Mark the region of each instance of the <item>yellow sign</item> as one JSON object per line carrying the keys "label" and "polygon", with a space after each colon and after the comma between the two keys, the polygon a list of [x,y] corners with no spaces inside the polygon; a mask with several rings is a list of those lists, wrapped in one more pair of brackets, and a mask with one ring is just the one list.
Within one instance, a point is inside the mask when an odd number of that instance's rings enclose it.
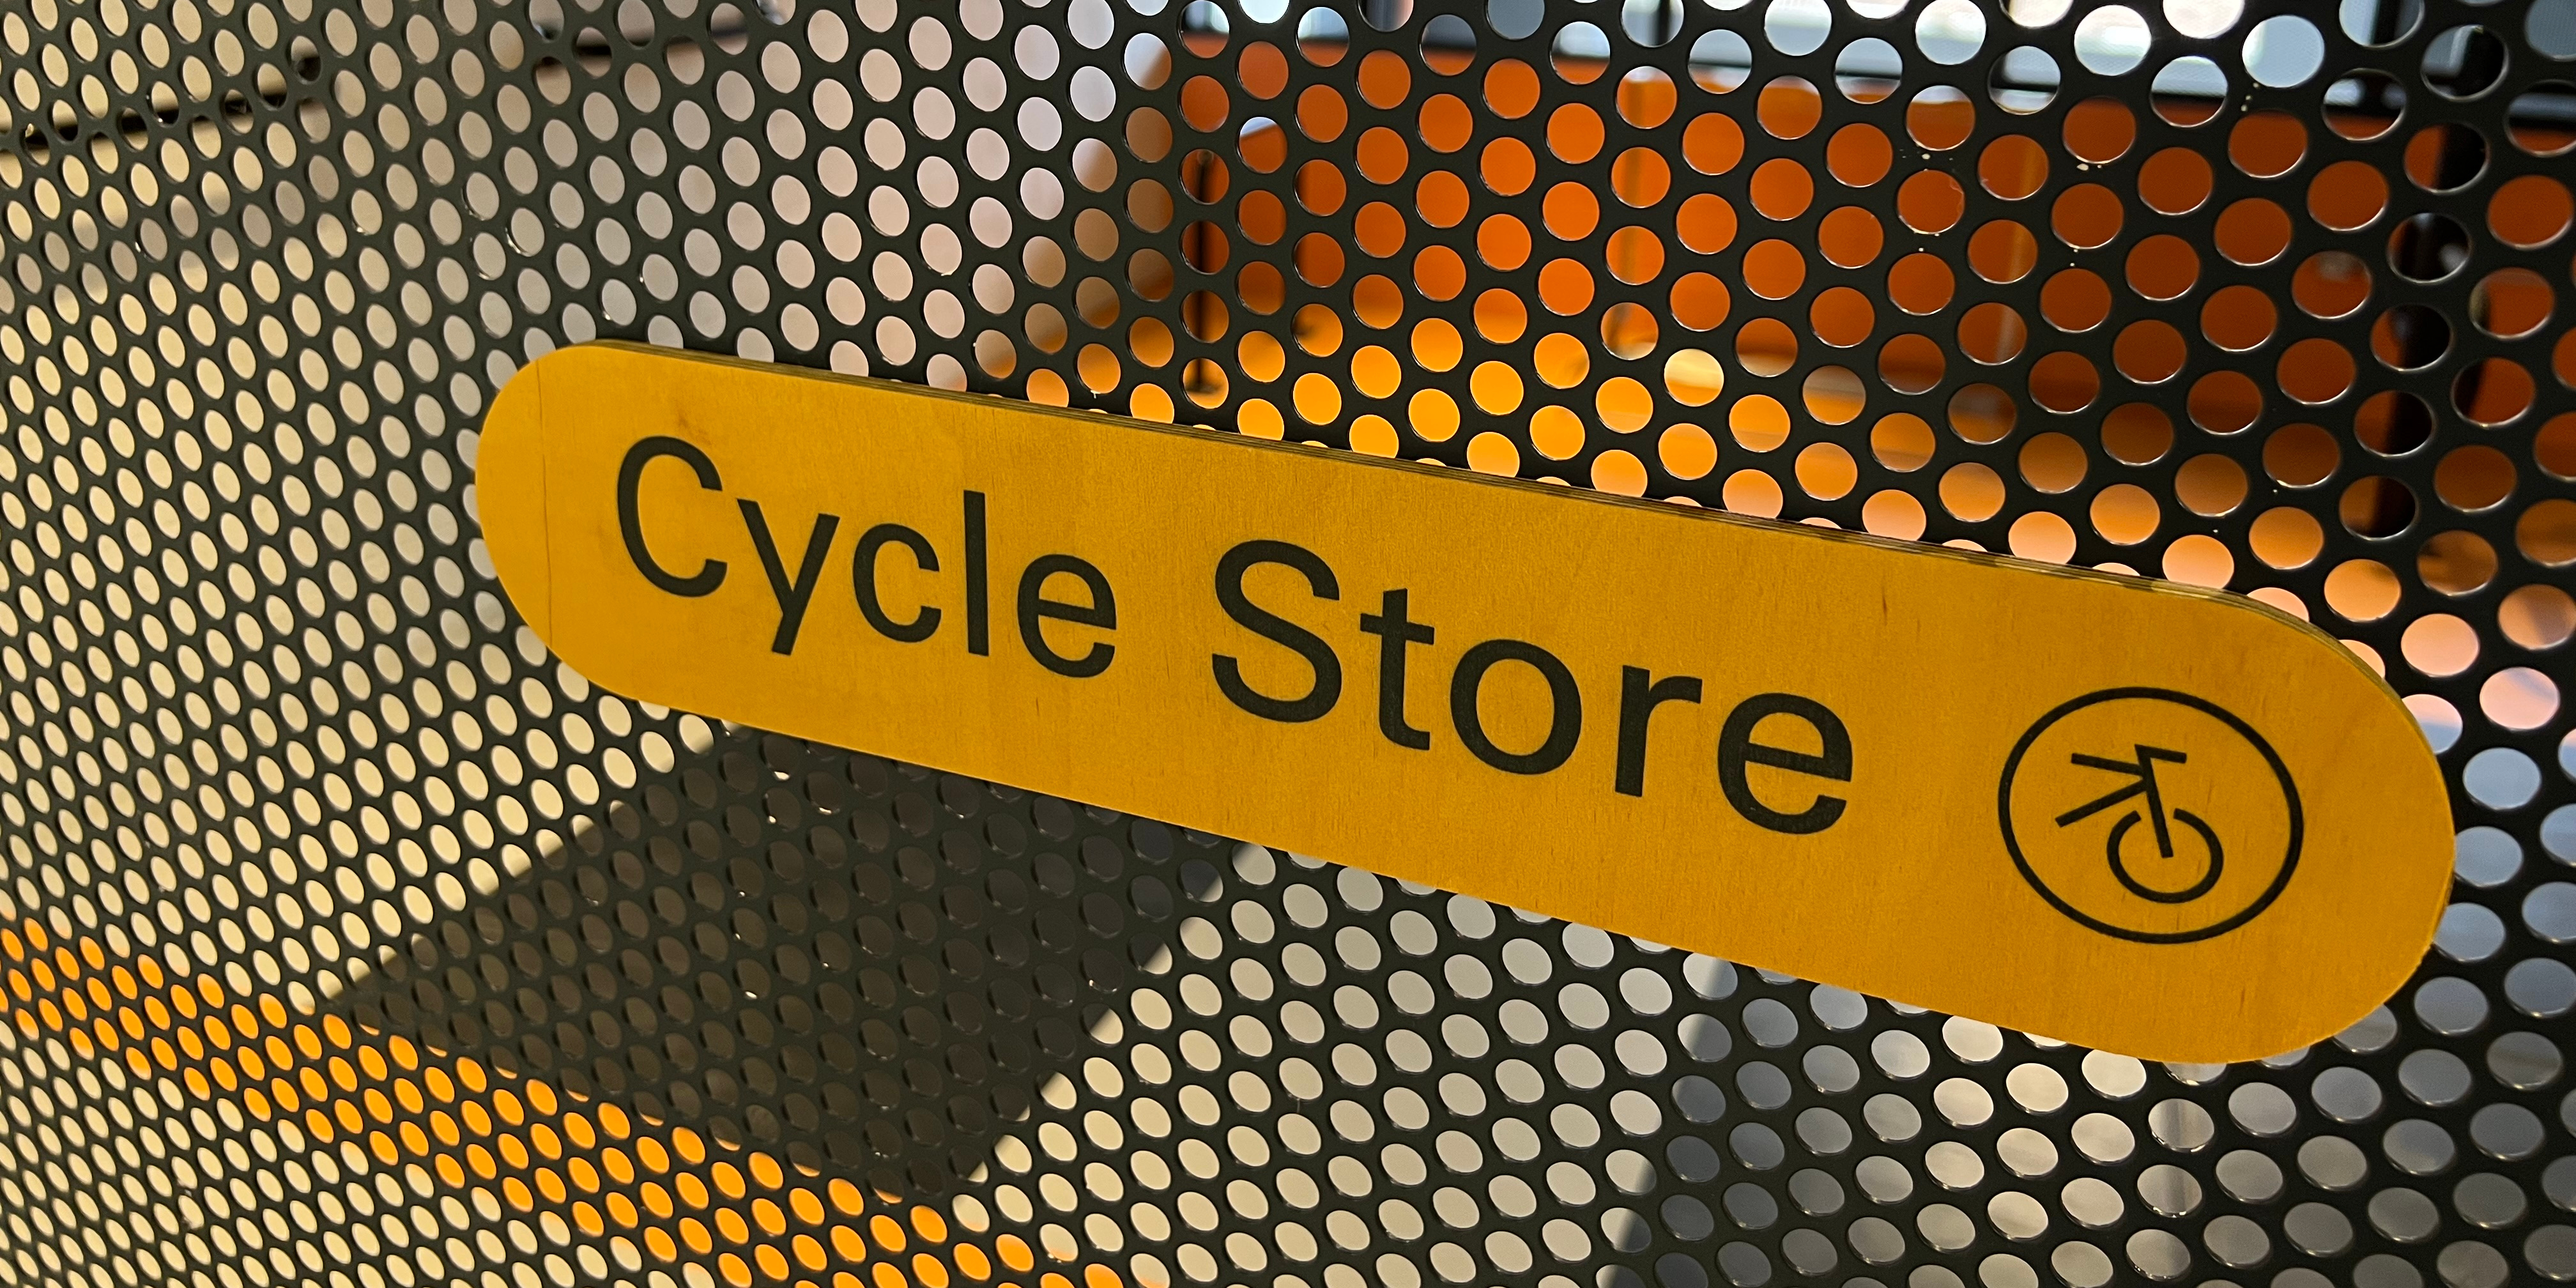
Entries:
{"label": "yellow sign", "polygon": [[479,442],[478,504],[493,565],[532,628],[597,683],[660,703],[1235,836],[1860,991],[2141,1057],[2213,1062],[2266,1056],[2337,1032],[2399,988],[2427,947],[2448,888],[2451,829],[2442,777],[2413,721],[2382,682],[2328,637],[2242,597],[1022,404],[607,344],[546,356],[503,389]]}

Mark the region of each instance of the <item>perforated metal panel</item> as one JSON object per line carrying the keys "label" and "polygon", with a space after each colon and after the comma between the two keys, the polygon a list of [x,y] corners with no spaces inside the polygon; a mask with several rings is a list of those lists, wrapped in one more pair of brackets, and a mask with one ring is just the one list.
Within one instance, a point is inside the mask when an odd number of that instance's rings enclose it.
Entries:
{"label": "perforated metal panel", "polygon": [[[707,1284],[1354,1287],[2211,1283],[2402,1288],[2576,1279],[2576,1107],[2562,1082],[2576,924],[2576,747],[2562,693],[2576,617],[2576,332],[2568,329],[2576,0],[2311,5],[1493,0],[1483,5],[833,4],[30,3],[0,11],[0,348],[9,381],[0,463],[0,840],[7,848],[0,1279],[23,1284]],[[2145,1066],[1644,945],[1281,853],[676,714],[594,690],[517,624],[477,546],[471,481],[477,417],[519,362],[602,335],[734,352],[2231,587],[2345,636],[2407,696],[2455,783],[2460,885],[2432,959],[2388,1009],[2331,1043],[2242,1068]]]}

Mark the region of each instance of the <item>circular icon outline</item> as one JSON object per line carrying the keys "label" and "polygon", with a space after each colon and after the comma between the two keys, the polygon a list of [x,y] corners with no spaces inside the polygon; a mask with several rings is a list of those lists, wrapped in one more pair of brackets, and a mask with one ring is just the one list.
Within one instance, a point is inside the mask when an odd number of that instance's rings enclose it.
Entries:
{"label": "circular icon outline", "polygon": [[[2137,943],[2182,944],[2218,937],[2244,925],[2274,903],[2294,875],[2303,852],[2304,814],[2299,794],[2285,764],[2271,745],[2244,720],[2211,701],[2178,691],[2150,686],[2130,686],[2096,691],[2066,701],[2042,716],[2022,735],[2005,761],[1998,788],[1999,824],[2005,846],[2025,882],[2057,911],[2079,924],[2110,937]],[[2177,932],[2141,932],[2110,924],[2077,909],[2043,882],[2023,852],[2012,821],[2012,789],[2025,754],[2048,729],[2075,712],[2103,703],[2129,699],[2144,699],[2171,702],[2213,717],[2232,729],[2262,756],[2280,786],[2287,809],[2288,837],[2282,868],[2267,889],[2247,907],[2212,926]]]}

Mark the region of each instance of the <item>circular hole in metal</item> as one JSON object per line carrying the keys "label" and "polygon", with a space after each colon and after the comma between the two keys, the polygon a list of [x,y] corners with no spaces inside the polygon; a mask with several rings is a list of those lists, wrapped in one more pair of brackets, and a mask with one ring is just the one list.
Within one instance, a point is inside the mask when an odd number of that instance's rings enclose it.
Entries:
{"label": "circular hole in metal", "polygon": [[2408,180],[2426,191],[2441,193],[2457,191],[2474,184],[2487,169],[2490,148],[2483,135],[2471,127],[2455,123],[2441,123],[2419,130],[2408,142],[2402,157]]}
{"label": "circular hole in metal", "polygon": [[2302,311],[2321,320],[2349,316],[2368,300],[2372,287],[2372,273],[2363,259],[2344,251],[2322,251],[2307,258],[2293,275],[2292,297]]}
{"label": "circular hole in metal", "polygon": [[1738,33],[1723,29],[1714,29],[1704,33],[1695,40],[1689,53],[1688,68],[1692,80],[1703,89],[1713,93],[1727,93],[1741,87],[1749,77],[1753,54],[1749,43]]}
{"label": "circular hole in metal", "polygon": [[2357,480],[2346,488],[2338,504],[2338,515],[2345,528],[2356,536],[2373,540],[2384,540],[2401,534],[2414,522],[2418,507],[2414,495],[2401,481],[2385,476],[2370,476]]}
{"label": "circular hole in metal", "polygon": [[2054,101],[2062,80],[2059,65],[2049,53],[2034,46],[2020,46],[2009,51],[1991,66],[1988,79],[1989,99],[2006,112],[2023,115],[2039,112]]}
{"label": "circular hole in metal", "polygon": [[1440,75],[1455,75],[1468,69],[1475,60],[1477,45],[1474,28],[1464,19],[1454,14],[1441,14],[1426,24],[1421,43],[1421,56],[1426,67]]}
{"label": "circular hole in metal", "polygon": [[1228,42],[1230,20],[1225,10],[1211,0],[1193,0],[1183,10],[1180,19],[1180,43],[1192,55],[1202,58],[1212,58],[1223,52]]}
{"label": "circular hole in metal", "polygon": [[2402,221],[2392,231],[2388,243],[2388,261],[2392,270],[2408,280],[2425,283],[2442,281],[2458,272],[2468,261],[2471,243],[2469,231],[2451,216],[2426,211]]}
{"label": "circular hole in metal", "polygon": [[1341,15],[1328,7],[1317,7],[1307,11],[1298,22],[1296,36],[1299,53],[1310,63],[1317,66],[1332,66],[1338,64],[1349,50],[1349,26]]}
{"label": "circular hole in metal", "polygon": [[1386,32],[1398,30],[1408,23],[1413,13],[1413,0],[1360,0],[1359,10],[1364,21],[1375,30]]}
{"label": "circular hole in metal", "polygon": [[2416,451],[2430,441],[2435,427],[2434,413],[2424,400],[2410,392],[2390,390],[2378,393],[2365,400],[2357,410],[2353,427],[2355,441],[2374,454],[2390,457],[2402,456]]}
{"label": "circular hole in metal", "polygon": [[2357,44],[2375,48],[2394,46],[2411,37],[2421,24],[2424,10],[2423,0],[2341,0],[2338,9],[2339,24],[2345,35]]}
{"label": "circular hole in metal", "polygon": [[1850,101],[1864,105],[1882,102],[1891,97],[1901,84],[1903,65],[1902,56],[1892,44],[1875,36],[1852,42],[1837,53],[1834,72],[1836,87]]}
{"label": "circular hole in metal", "polygon": [[1560,78],[1570,84],[1588,84],[1600,78],[1607,69],[1610,53],[1608,36],[1599,27],[1587,22],[1575,22],[1561,28],[1551,46],[1550,65]]}
{"label": "circular hole in metal", "polygon": [[2213,60],[2196,55],[2175,59],[2161,68],[2149,86],[2151,106],[2160,118],[2173,125],[2186,128],[2207,123],[2222,111],[2229,91],[2227,74]]}
{"label": "circular hole in metal", "polygon": [[2554,291],[2547,279],[2527,268],[2513,267],[2490,272],[2472,291],[2469,306],[2469,321],[2481,331],[2498,339],[2522,339],[2535,333],[2546,324],[2554,308]]}
{"label": "circular hole in metal", "polygon": [[2473,99],[2491,90],[2505,77],[2510,57],[2506,41],[2485,26],[2470,24],[2449,28],[2427,43],[2420,71],[2425,84],[2437,93],[2455,100]]}
{"label": "circular hole in metal", "polygon": [[1683,25],[1683,11],[1681,0],[1624,0],[1621,13],[1621,25],[1625,34],[1638,45],[1651,48],[1667,44],[1679,34]]}
{"label": "circular hole in metal", "polygon": [[2380,138],[2394,128],[2403,115],[2408,101],[2405,89],[2396,77],[2381,71],[2365,69],[2348,73],[2330,83],[2323,97],[2322,115],[2329,129],[2340,136],[2357,142]]}
{"label": "circular hole in metal", "polygon": [[2558,156],[2576,146],[2576,86],[2560,80],[2539,84],[2517,95],[2507,106],[2506,126],[2509,139],[2518,149],[2536,156]]}
{"label": "circular hole in metal", "polygon": [[2249,32],[2242,46],[2243,62],[2250,77],[2259,84],[2272,88],[2289,88],[2308,82],[2322,66],[2326,50],[2324,37],[2307,18],[2286,14],[2265,19]]}
{"label": "circular hole in metal", "polygon": [[1767,43],[1779,52],[1793,56],[1802,56],[1814,52],[1824,44],[1831,32],[1832,12],[1824,0],[1772,0],[1764,15],[1763,30]]}
{"label": "circular hole in metal", "polygon": [[2152,32],[2143,17],[2127,6],[2111,5],[2089,11],[2078,23],[2073,41],[2077,60],[2090,71],[2103,76],[2120,76],[2135,70],[2144,60],[2152,44]]}

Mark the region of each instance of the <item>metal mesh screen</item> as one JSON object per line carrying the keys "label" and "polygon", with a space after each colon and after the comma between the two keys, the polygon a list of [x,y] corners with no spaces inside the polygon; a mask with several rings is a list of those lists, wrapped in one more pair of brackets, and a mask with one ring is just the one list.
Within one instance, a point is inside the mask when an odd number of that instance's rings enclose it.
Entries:
{"label": "metal mesh screen", "polygon": [[[1490,0],[1490,4],[818,3],[20,2],[0,13],[0,337],[9,406],[0,452],[0,837],[7,844],[0,1277],[14,1283],[1259,1286],[2099,1285],[2119,1281],[2410,1288],[2576,1279],[2576,1154],[2560,1036],[2576,996],[2576,749],[2561,692],[2576,614],[2576,331],[2568,330],[2576,2],[2070,5],[2064,0]],[[516,363],[600,335],[695,346],[2230,587],[2347,636],[2408,698],[2453,779],[2460,885],[2431,960],[2392,1006],[2333,1042],[2247,1067],[2147,1066],[1629,941],[1277,852],[672,713],[600,692],[550,660],[498,595],[474,538],[474,424]]]}

